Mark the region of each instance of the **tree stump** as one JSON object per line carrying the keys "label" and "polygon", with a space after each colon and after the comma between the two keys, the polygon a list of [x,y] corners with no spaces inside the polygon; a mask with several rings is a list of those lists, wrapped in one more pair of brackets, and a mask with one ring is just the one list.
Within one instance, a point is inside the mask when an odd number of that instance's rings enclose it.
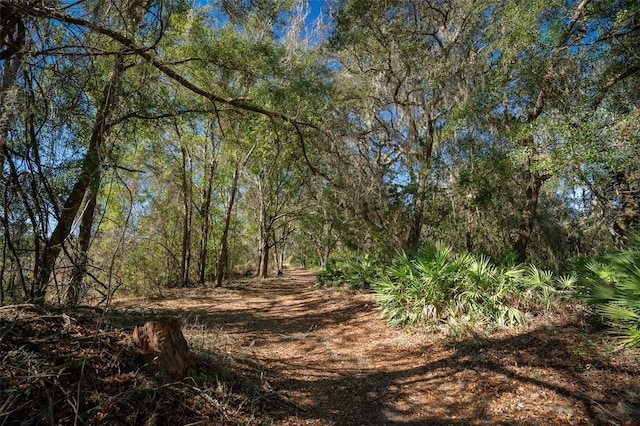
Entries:
{"label": "tree stump", "polygon": [[133,333],[133,340],[134,344],[143,350],[146,354],[150,362],[157,366],[159,373],[163,376],[172,379],[180,380],[187,376],[190,368],[195,370],[197,366],[195,358],[188,348],[187,343],[181,331],[180,323],[175,318],[169,318],[158,321],[148,321],[141,327],[135,327]]}

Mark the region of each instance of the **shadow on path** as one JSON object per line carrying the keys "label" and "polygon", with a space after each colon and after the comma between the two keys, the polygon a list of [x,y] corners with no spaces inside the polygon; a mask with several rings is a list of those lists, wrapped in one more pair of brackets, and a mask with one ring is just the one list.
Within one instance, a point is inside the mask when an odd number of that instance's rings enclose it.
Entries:
{"label": "shadow on path", "polygon": [[502,333],[494,337],[476,337],[455,341],[423,333],[389,328],[379,320],[371,295],[316,288],[314,275],[293,270],[287,277],[260,282],[242,281],[225,288],[183,294],[179,297],[154,301],[152,308],[155,315],[179,315],[204,327],[233,335],[263,368],[266,381],[283,396],[296,404],[270,410],[270,415],[276,424],[395,425],[453,424],[597,424],[602,423],[633,424],[634,418],[640,418],[640,386],[637,363],[627,368],[589,347],[589,331],[574,320],[553,326],[545,325],[515,334]]}

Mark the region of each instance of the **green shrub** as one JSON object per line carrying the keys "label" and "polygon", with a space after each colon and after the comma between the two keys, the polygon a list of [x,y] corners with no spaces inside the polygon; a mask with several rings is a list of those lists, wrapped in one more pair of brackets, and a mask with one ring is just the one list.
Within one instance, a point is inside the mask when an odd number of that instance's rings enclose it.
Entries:
{"label": "green shrub", "polygon": [[358,255],[349,255],[342,258],[329,260],[325,268],[318,273],[318,280],[319,284],[327,286],[343,286],[352,289],[369,289],[371,285],[379,276],[381,272],[381,268],[376,258],[368,255],[356,256]]}
{"label": "green shrub", "polygon": [[411,254],[399,253],[373,286],[384,317],[393,325],[412,325],[417,323],[431,325],[443,322],[458,326],[475,325],[490,323],[509,325],[522,324],[525,312],[549,309],[552,300],[563,293],[551,273],[541,271],[533,266],[512,265],[500,266],[494,264],[484,255],[456,254],[446,245],[438,244],[434,246],[425,246]]}
{"label": "green shrub", "polygon": [[640,238],[636,236],[631,238],[624,250],[587,262],[580,274],[580,282],[584,287],[584,299],[602,319],[605,324],[615,327],[622,343],[628,346],[640,347]]}

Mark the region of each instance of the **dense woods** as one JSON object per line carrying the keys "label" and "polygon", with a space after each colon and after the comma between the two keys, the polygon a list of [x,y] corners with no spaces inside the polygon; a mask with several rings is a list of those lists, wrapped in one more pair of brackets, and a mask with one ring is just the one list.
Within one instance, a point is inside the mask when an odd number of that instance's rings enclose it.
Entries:
{"label": "dense woods", "polygon": [[142,0],[62,2],[2,0],[0,148],[2,152],[2,248],[0,303],[48,300],[75,306],[88,296],[110,299],[116,291],[142,293],[161,288],[220,285],[231,275],[267,276],[282,271],[285,264],[325,266],[331,257],[389,261],[398,253],[441,242],[458,253],[481,254],[498,263],[507,258],[560,274],[570,272],[569,261],[625,248],[637,222],[639,211],[640,4],[636,1],[436,1],[383,0],[195,2]]}
{"label": "dense woods", "polygon": [[640,233],[640,0],[0,0],[0,421],[24,424],[590,424],[636,424],[640,403]]}

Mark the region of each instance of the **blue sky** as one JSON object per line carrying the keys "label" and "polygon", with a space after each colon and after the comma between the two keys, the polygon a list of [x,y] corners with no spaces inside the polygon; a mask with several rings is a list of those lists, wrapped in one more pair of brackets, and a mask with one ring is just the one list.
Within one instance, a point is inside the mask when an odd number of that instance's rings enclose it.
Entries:
{"label": "blue sky", "polygon": [[[311,7],[311,10],[309,15],[308,20],[311,21],[315,20],[319,15],[321,11],[326,9],[328,7],[327,0],[308,0]],[[326,11],[325,14],[326,16]]]}

